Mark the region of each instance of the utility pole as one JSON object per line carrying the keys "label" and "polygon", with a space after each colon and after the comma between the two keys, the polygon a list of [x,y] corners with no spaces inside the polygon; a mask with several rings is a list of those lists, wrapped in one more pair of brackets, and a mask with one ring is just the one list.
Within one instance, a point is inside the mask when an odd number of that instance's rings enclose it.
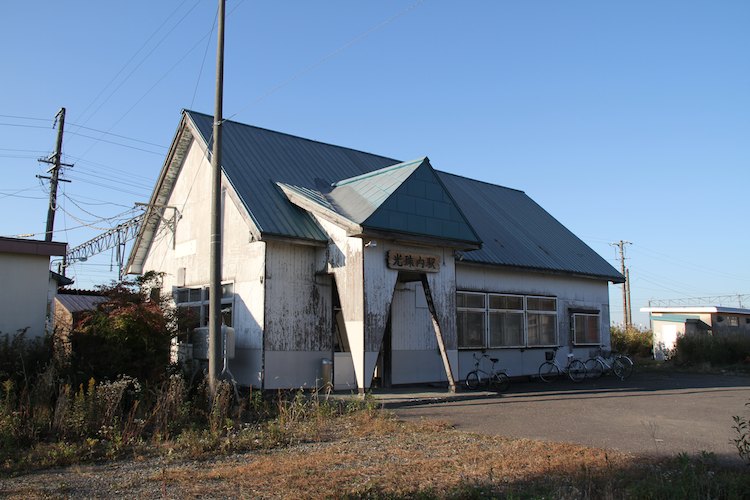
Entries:
{"label": "utility pole", "polygon": [[626,326],[632,326],[632,307],[630,289],[630,285],[629,268],[626,268],[625,275],[625,284],[624,284],[626,292],[627,315],[626,316]]}
{"label": "utility pole", "polygon": [[623,320],[626,329],[632,326],[631,321],[630,303],[629,296],[630,292],[629,287],[629,273],[625,266],[625,245],[633,244],[630,242],[621,240],[618,242],[609,244],[619,249],[619,256],[621,264],[621,273],[625,279],[623,286]]}
{"label": "utility pole", "polygon": [[216,76],[215,109],[213,127],[212,178],[211,211],[210,268],[209,299],[209,389],[212,396],[216,394],[220,362],[219,355],[222,345],[221,287],[222,267],[221,201],[221,172],[223,93],[224,36],[225,14],[225,0],[219,0],[218,11],[218,28]]}
{"label": "utility pole", "polygon": [[50,194],[48,211],[46,224],[45,241],[52,241],[54,225],[55,212],[57,208],[57,189],[59,180],[60,171],[63,166],[72,167],[72,164],[63,164],[61,160],[62,156],[62,147],[66,109],[62,107],[56,116],[56,120],[58,124],[58,129],[55,153],[51,157],[44,159],[39,159],[39,161],[53,165],[49,171],[51,177],[39,176],[36,177],[50,179]]}

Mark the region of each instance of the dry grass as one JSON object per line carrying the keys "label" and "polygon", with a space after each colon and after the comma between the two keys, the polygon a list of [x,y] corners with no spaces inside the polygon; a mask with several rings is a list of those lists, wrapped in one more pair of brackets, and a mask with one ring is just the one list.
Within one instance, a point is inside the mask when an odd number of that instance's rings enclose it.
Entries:
{"label": "dry grass", "polygon": [[324,419],[323,425],[295,425],[293,435],[287,434],[285,443],[227,456],[215,453],[197,453],[198,459],[178,453],[98,465],[83,465],[30,473],[20,477],[0,480],[0,497],[14,498],[105,497],[148,498],[523,498],[596,498],[723,499],[746,498],[750,487],[750,476],[743,470],[718,468],[710,456],[654,461],[621,453],[568,444],[485,436],[455,430],[445,423],[434,421],[401,422],[385,411],[365,410]]}
{"label": "dry grass", "polygon": [[360,413],[340,419],[334,440],[323,443],[310,443],[274,451],[250,454],[231,464],[223,463],[196,469],[192,467],[177,467],[155,474],[151,479],[160,483],[172,494],[192,496],[232,496],[276,498],[370,496],[458,495],[462,488],[468,485],[489,487],[498,492],[513,490],[516,485],[596,471],[626,465],[627,455],[573,445],[487,437],[456,431],[443,423],[426,421],[415,423],[400,422],[383,413]]}

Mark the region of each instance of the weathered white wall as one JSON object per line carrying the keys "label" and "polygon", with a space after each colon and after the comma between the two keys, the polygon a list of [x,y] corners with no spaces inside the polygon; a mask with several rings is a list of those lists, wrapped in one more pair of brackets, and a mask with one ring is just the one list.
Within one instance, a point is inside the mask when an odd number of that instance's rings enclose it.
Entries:
{"label": "weathered white wall", "polygon": [[46,318],[48,305],[49,263],[49,257],[22,254],[2,253],[0,257],[0,283],[2,287],[0,294],[0,333],[7,334],[15,334],[18,330],[27,329],[26,338],[42,337],[45,333]]}
{"label": "weathered white wall", "polygon": [[[591,347],[572,347],[569,310],[575,309],[599,310],[601,338],[602,345],[610,346],[608,281],[564,276],[463,264],[456,262],[456,290],[527,295],[553,296],[557,298],[558,327],[558,345],[562,346],[557,354],[557,360],[561,365],[565,365],[568,353],[572,353],[578,358],[584,360],[589,357]],[[499,359],[498,366],[506,368],[510,376],[535,375],[538,371],[538,366],[545,361],[545,353],[550,348],[533,348],[523,349],[510,348],[487,350],[488,354]],[[459,377],[464,378],[466,374],[474,368],[473,350],[460,350],[459,355]]]}
{"label": "weathered white wall", "polygon": [[[393,384],[448,381],[440,353],[430,314],[421,282],[398,283],[391,311],[392,361],[391,380]],[[454,378],[458,372],[458,358],[455,313],[455,269],[452,249],[438,248],[410,247],[400,244],[386,242],[382,244],[383,250],[382,262],[385,263],[385,252],[390,250],[437,255],[440,259],[440,273],[426,273],[433,297],[444,342]]]}
{"label": "weathered white wall", "polygon": [[[365,384],[366,380],[364,304],[364,265],[363,258],[364,242],[360,239],[347,236],[345,230],[321,218],[316,217],[317,221],[330,237],[327,253],[327,272],[334,276],[340,299],[348,343],[351,351],[351,370],[355,375],[357,387],[362,388],[369,387],[369,381]],[[346,360],[347,367],[339,372],[349,372],[350,368]],[[334,359],[334,373],[337,372],[336,359]],[[338,362],[344,361],[340,356]],[[373,376],[370,372],[370,381]],[[374,364],[374,359],[369,364]]]}
{"label": "weathered white wall", "polygon": [[[163,221],[157,229],[153,244],[145,260],[143,269],[164,272],[163,293],[170,293],[175,286],[207,286],[210,280],[210,232],[211,166],[204,153],[194,140],[185,158],[181,170],[167,204],[177,207],[182,216],[177,224],[174,245],[172,232]],[[230,363],[230,369],[240,384],[260,386],[262,382],[265,266],[266,243],[252,241],[250,224],[243,215],[244,209],[236,206],[230,195],[225,192],[223,196],[223,246],[222,281],[234,283],[233,321],[236,338],[236,356]],[[185,268],[185,281],[177,283],[179,268]],[[165,210],[165,216],[170,217],[173,211]],[[223,185],[225,189],[232,189],[224,180]]]}
{"label": "weathered white wall", "polygon": [[331,278],[324,274],[326,270],[324,263],[325,248],[279,242],[268,242],[267,247],[266,276],[265,349],[265,389],[320,386],[322,359],[332,359],[332,309]]}

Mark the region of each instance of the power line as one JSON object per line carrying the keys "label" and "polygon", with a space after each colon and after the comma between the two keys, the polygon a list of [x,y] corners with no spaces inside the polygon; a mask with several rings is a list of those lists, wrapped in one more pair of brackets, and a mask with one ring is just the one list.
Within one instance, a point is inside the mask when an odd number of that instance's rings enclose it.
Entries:
{"label": "power line", "polygon": [[[168,146],[163,145],[154,143],[147,141],[134,138],[101,130],[94,128],[76,124],[74,122],[69,124],[78,127],[76,128],[83,129],[98,132],[102,134],[109,135],[120,138],[161,148],[168,149]],[[71,134],[78,135],[82,134],[76,134],[74,131],[70,131]]]}
{"label": "power line", "polygon": [[375,25],[357,36],[312,64],[304,68],[286,80],[277,85],[258,98],[228,117],[223,120],[228,121],[249,108],[267,98],[286,86],[292,83],[308,73],[316,69],[328,61],[357,43],[363,40],[373,33],[383,28],[418,7],[425,0],[417,0],[416,2],[393,16]]}
{"label": "power line", "polygon": [[[160,156],[164,156],[164,153],[145,149],[130,145],[114,141],[104,139],[100,137],[99,138],[87,135],[72,131],[69,131],[70,134],[94,140],[95,141],[94,145],[99,142],[102,142],[119,146],[148,153]],[[102,134],[106,134],[108,132],[102,132]],[[88,152],[92,148],[89,148]]]}
{"label": "power line", "polygon": [[[176,7],[130,58],[120,69],[115,75],[85,108],[81,115],[85,125],[109,99],[122,87],[139,67],[144,63],[153,52],[166,39],[166,35],[157,44],[136,66],[125,78],[95,110],[91,114],[88,118],[85,118],[87,112],[101,96],[118,78],[157,34],[158,34],[167,23],[188,0],[184,0],[181,4]],[[167,33],[167,36],[181,23],[184,17]],[[197,3],[188,11],[188,15],[195,7]]]}

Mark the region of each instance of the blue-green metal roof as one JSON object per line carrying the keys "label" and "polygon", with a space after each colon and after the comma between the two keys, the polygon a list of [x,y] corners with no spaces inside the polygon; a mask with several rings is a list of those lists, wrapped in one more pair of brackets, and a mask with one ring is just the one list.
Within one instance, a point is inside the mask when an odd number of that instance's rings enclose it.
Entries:
{"label": "blue-green metal roof", "polygon": [[624,277],[605,260],[529,197],[524,192],[443,172],[437,172],[482,240],[482,248],[464,253],[463,260],[476,263],[526,268],[543,271],[559,272],[600,277],[617,282],[624,282]]}
{"label": "blue-green metal roof", "polygon": [[[308,213],[290,202],[276,183],[279,182],[327,194],[335,183],[399,164],[398,160],[306,139],[226,120],[223,126],[222,168],[262,235],[274,235],[318,241],[327,241],[324,232]],[[463,261],[596,277],[621,282],[624,278],[612,266],[531,199],[523,192],[439,171],[434,171],[450,197],[483,243],[481,249],[463,253]],[[210,150],[213,116],[186,110],[186,116],[195,126]],[[394,197],[396,214],[401,210],[412,211],[408,197]],[[405,227],[415,229],[426,227],[423,221]],[[388,198],[379,208],[391,211]],[[370,223],[381,223],[381,214]],[[368,197],[376,198],[374,193],[368,193]],[[414,213],[420,214],[415,204]]]}
{"label": "blue-green metal roof", "polygon": [[669,314],[665,314],[661,316],[655,316],[650,314],[650,320],[654,321],[669,322],[685,323],[687,320],[694,319],[700,320],[701,319],[700,315],[691,315]]}
{"label": "blue-green metal roof", "polygon": [[463,248],[474,248],[482,243],[432,168],[427,157],[413,161],[402,163],[362,175],[335,182],[331,191],[324,193],[302,187],[279,183],[281,187],[303,197],[315,207],[331,211],[360,226],[364,232],[375,230],[417,236],[425,236],[451,242],[462,242],[469,245]]}

